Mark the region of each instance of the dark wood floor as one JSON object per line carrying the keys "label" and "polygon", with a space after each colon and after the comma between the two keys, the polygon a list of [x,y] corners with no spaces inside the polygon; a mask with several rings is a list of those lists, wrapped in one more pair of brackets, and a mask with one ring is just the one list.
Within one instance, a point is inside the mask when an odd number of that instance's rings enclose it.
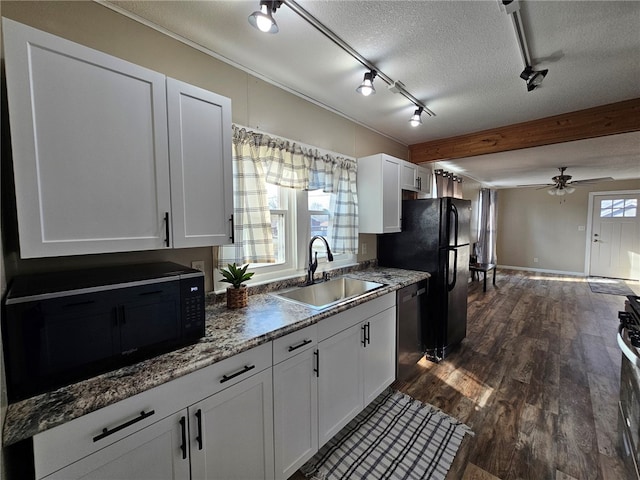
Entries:
{"label": "dark wood floor", "polygon": [[[624,308],[624,296],[592,293],[585,279],[528,272],[498,270],[495,287],[489,284],[485,293],[479,281],[470,285],[468,304],[468,334],[460,347],[439,364],[423,361],[416,375],[404,382],[396,382],[395,387],[452,415],[469,425],[475,433],[475,437],[466,437],[447,478],[470,480],[499,479],[503,480],[520,479],[545,480],[626,479],[616,449],[620,358],[622,354],[616,344],[617,312]],[[640,290],[636,283],[629,285],[640,295]]]}

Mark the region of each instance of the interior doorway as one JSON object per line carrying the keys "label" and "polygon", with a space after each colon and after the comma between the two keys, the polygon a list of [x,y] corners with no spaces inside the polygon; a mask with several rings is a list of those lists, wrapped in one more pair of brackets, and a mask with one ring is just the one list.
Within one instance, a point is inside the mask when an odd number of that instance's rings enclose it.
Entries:
{"label": "interior doorway", "polygon": [[588,243],[587,242],[588,275],[613,278],[640,280],[640,214],[638,207],[640,200],[640,191],[621,191],[617,192],[590,192]]}

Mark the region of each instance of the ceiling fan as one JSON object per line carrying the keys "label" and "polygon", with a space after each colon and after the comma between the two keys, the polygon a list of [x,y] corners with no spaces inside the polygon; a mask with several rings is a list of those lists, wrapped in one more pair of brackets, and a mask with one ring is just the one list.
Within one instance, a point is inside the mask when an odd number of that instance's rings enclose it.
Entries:
{"label": "ceiling fan", "polygon": [[571,181],[572,176],[564,173],[567,167],[559,167],[560,174],[555,176],[551,179],[553,183],[541,185],[529,185],[532,186],[538,186],[539,189],[551,187],[547,192],[551,195],[558,195],[560,196],[573,193],[575,190],[575,186],[579,186],[592,184],[604,181],[610,181],[614,179],[611,177],[605,177]]}

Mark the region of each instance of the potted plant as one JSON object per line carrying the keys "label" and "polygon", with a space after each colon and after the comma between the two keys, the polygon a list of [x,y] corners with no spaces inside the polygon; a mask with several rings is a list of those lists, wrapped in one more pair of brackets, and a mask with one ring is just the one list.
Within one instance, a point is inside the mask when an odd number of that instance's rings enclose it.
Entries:
{"label": "potted plant", "polygon": [[246,307],[248,302],[248,295],[246,286],[242,284],[250,279],[254,274],[253,272],[247,272],[249,264],[239,267],[234,263],[232,264],[228,264],[227,269],[221,268],[220,272],[223,276],[222,282],[230,283],[232,286],[228,287],[226,295],[227,307],[232,309]]}

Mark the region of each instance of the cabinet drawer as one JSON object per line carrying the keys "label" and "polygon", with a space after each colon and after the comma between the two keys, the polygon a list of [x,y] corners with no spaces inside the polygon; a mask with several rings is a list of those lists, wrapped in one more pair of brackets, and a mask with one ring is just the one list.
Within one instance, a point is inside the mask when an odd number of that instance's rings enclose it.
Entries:
{"label": "cabinet drawer", "polygon": [[164,384],[40,433],[33,437],[36,478],[41,478],[105,447],[186,407],[239,382],[271,366],[272,356],[271,341],[259,346]]}
{"label": "cabinet drawer", "polygon": [[173,381],[131,397],[38,434],[33,439],[34,457],[36,478],[41,478],[64,467],[160,420],[183,408],[180,390]]}
{"label": "cabinet drawer", "polygon": [[279,338],[273,341],[273,365],[277,364],[293,356],[317,345],[317,325],[312,325]]}
{"label": "cabinet drawer", "polygon": [[395,306],[395,291],[387,294],[325,319],[321,320],[318,324],[318,341],[321,341],[334,335],[345,329],[357,324],[363,320]]}

